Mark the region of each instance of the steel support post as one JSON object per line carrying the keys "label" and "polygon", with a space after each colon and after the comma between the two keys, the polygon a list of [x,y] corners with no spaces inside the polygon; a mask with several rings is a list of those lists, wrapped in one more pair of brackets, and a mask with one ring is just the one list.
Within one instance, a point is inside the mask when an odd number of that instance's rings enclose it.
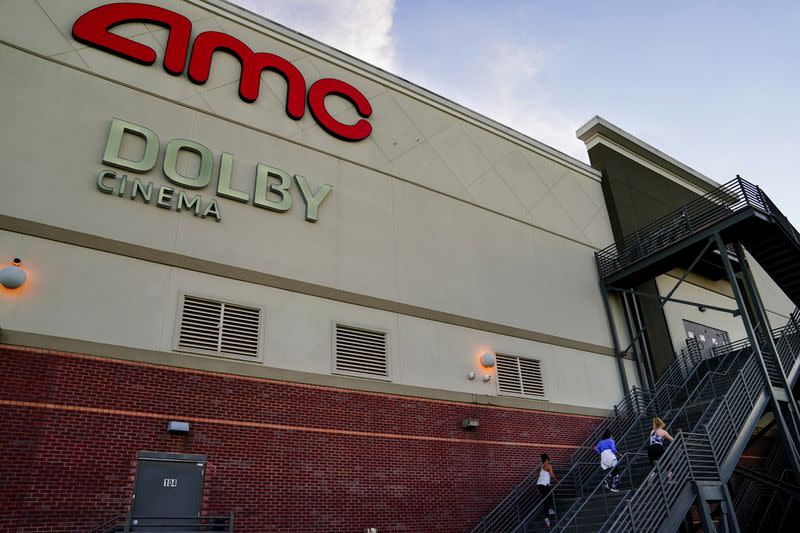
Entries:
{"label": "steel support post", "polygon": [[667,301],[669,301],[673,294],[677,291],[679,287],[693,270],[711,246],[713,243],[713,239],[709,238],[706,244],[699,254],[697,255],[688,268],[664,299]]}
{"label": "steel support post", "polygon": [[707,501],[703,497],[702,493],[695,484],[697,497],[696,499],[701,525],[704,532],[712,532],[716,531],[710,512],[710,509]]}
{"label": "steel support post", "polygon": [[[800,476],[800,457],[791,430],[783,416],[773,388],[770,383],[769,375],[759,343],[752,323],[746,310],[744,298],[737,281],[730,259],[727,254],[725,244],[718,232],[715,238],[729,282],[739,310],[748,339],[759,361],[765,385],[768,389],[770,397],[770,401],[782,435],[787,446],[787,451],[793,468],[798,476]],[[771,332],[767,332],[767,336],[771,336]]]}
{"label": "steel support post", "polygon": [[614,353],[614,359],[616,360],[620,379],[620,384],[622,388],[623,396],[627,395],[629,390],[628,382],[622,358],[623,355],[620,351],[619,341],[616,328],[615,323],[609,301],[609,293],[604,283],[600,279],[599,287],[611,334],[612,342]]}
{"label": "steel support post", "polygon": [[739,260],[745,286],[750,295],[750,300],[757,320],[764,325],[763,329],[768,346],[775,358],[778,367],[789,405],[789,416],[794,427],[793,431],[795,435],[800,435],[800,413],[798,413],[797,406],[787,374],[791,369],[784,369],[779,353],[775,344],[773,336],[769,333],[772,329],[769,320],[768,316],[753,276],[748,264],[742,247],[738,243],[735,247],[737,256]]}
{"label": "steel support post", "polygon": [[722,514],[720,521],[725,523],[725,531],[735,533],[740,533],[740,528],[731,496],[726,484],[722,484],[722,489],[725,499],[720,502]]}
{"label": "steel support post", "polygon": [[[645,338],[642,342],[644,360],[645,364],[645,369],[647,373],[648,379],[653,385],[655,387],[656,380],[653,365],[654,367],[654,361],[648,347]],[[636,298],[632,298],[633,310],[635,319],[638,326],[644,327],[644,324],[641,323],[642,317],[639,307],[638,302]]]}
{"label": "steel support post", "polygon": [[[635,361],[635,365],[639,382],[641,389],[646,387],[651,390],[655,390],[653,385],[650,381],[645,379],[642,367],[642,356],[637,346],[635,344],[633,347]],[[625,315],[625,322],[629,338],[633,338],[633,331],[632,326],[633,318],[630,304],[628,301],[628,294],[625,293],[621,293],[623,306]]]}

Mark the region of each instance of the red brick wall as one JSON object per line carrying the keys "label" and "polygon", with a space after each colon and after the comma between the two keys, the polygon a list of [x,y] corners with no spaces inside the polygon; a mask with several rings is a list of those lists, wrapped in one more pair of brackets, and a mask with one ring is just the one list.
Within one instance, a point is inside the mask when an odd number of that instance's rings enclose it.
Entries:
{"label": "red brick wall", "polygon": [[[205,513],[236,513],[237,532],[360,532],[370,526],[384,532],[467,531],[538,463],[538,455],[546,451],[556,460],[566,458],[598,422],[596,418],[359,392],[143,364],[105,358],[0,347],[0,532],[82,531],[129,509],[138,450],[206,454]],[[190,420],[191,432],[186,437],[166,434],[166,420]],[[480,418],[481,428],[474,433],[459,428],[462,418]]]}

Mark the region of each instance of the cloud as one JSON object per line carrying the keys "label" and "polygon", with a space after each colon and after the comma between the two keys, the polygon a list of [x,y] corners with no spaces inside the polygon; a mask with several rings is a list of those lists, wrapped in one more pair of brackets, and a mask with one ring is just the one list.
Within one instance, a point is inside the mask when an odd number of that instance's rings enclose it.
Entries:
{"label": "cloud", "polygon": [[479,47],[472,47],[456,61],[442,63],[439,69],[430,68],[432,61],[428,61],[425,69],[416,64],[408,65],[409,72],[404,74],[406,78],[465,107],[470,109],[584,162],[588,161],[586,149],[582,142],[576,138],[575,132],[587,119],[554,104],[551,91],[543,78],[552,74],[553,62],[558,57],[528,43],[522,44],[499,37],[490,38],[484,37]]}
{"label": "cloud", "polygon": [[539,76],[547,67],[547,54],[500,41],[484,48],[486,52],[479,57],[485,77],[482,83],[475,87],[480,90],[473,94],[464,95],[467,106],[501,123],[583,161],[587,159],[585,145],[575,137],[575,131],[583,122],[577,117],[570,116],[559,110],[552,102],[547,91],[539,81]]}
{"label": "cloud", "polygon": [[[548,66],[547,55],[516,43],[512,44],[499,38],[482,42],[477,56],[470,56],[475,63],[469,65],[447,64],[436,70],[423,72],[410,63],[401,68],[395,57],[395,43],[391,33],[393,24],[395,0],[232,0],[243,7],[393,73],[402,75],[452,100],[581,160],[588,158],[583,144],[575,138],[575,130],[584,122],[580,117],[568,116],[554,105],[539,79],[541,74]],[[461,76],[467,71],[480,72],[481,83],[470,83]]]}
{"label": "cloud", "polygon": [[394,0],[233,0],[236,4],[381,68],[391,72],[395,71],[395,49],[391,34],[394,11]]}

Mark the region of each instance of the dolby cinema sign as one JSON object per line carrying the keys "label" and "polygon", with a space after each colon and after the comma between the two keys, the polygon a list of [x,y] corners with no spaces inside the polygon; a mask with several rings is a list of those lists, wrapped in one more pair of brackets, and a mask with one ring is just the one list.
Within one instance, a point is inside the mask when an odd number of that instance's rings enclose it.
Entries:
{"label": "dolby cinema sign", "polygon": [[[293,64],[277,55],[265,51],[255,52],[239,39],[219,31],[203,31],[192,40],[192,22],[178,12],[145,3],[109,3],[88,11],[77,19],[72,28],[72,36],[82,43],[146,66],[154,65],[157,57],[153,48],[111,32],[113,28],[127,23],[142,22],[159,26],[169,30],[163,60],[163,69],[172,76],[186,75],[193,83],[202,85],[208,81],[215,51],[231,54],[241,65],[238,93],[242,100],[251,104],[258,100],[262,71],[276,72],[285,80],[287,87],[285,111],[289,119],[299,120],[305,115],[306,107],[317,124],[328,133],[344,141],[356,142],[367,138],[372,132],[370,103],[359,90],[342,80],[326,78],[315,81],[307,90],[305,78]],[[111,168],[102,168],[96,176],[96,190],[114,197],[128,198],[166,209],[191,212],[199,218],[222,221],[222,213],[216,197],[222,197],[278,212],[285,212],[292,208],[293,197],[300,196],[305,203],[305,219],[310,222],[318,221],[320,207],[333,188],[327,183],[314,188],[306,177],[263,163],[257,163],[248,185],[236,189],[232,183],[233,154],[222,152],[216,165],[212,151],[197,141],[182,139],[170,139],[164,147],[161,173],[171,184],[159,185],[146,175],[154,171],[163,145],[156,132],[143,125],[114,118],[110,126],[102,161]],[[340,122],[326,108],[327,96],[337,96],[351,103],[361,118],[352,124]],[[146,142],[142,156],[133,159],[123,155],[126,136],[135,136]],[[178,164],[179,156],[199,158],[199,170],[191,176],[182,174]],[[210,186],[215,169],[218,176],[216,189]]]}
{"label": "dolby cinema sign", "polygon": [[[318,220],[320,206],[334,187],[325,183],[314,190],[306,177],[263,163],[256,164],[252,186],[244,190],[235,188],[232,182],[234,155],[226,152],[220,154],[217,172],[218,177],[216,189],[210,189],[216,158],[209,148],[196,141],[185,139],[172,139],[165,144],[161,171],[171,185],[158,185],[146,175],[156,169],[158,157],[161,151],[161,142],[156,132],[144,126],[119,119],[112,119],[101,161],[116,170],[106,168],[99,171],[96,177],[96,186],[99,191],[108,195],[136,200],[162,208],[179,212],[188,211],[201,218],[222,221],[221,209],[214,195],[281,213],[289,211],[294,204],[292,191],[298,191],[305,204],[305,220],[312,223]],[[123,153],[127,137],[137,137],[145,144],[140,156],[131,156]],[[197,171],[191,175],[182,174],[179,162],[181,155],[198,159]]]}

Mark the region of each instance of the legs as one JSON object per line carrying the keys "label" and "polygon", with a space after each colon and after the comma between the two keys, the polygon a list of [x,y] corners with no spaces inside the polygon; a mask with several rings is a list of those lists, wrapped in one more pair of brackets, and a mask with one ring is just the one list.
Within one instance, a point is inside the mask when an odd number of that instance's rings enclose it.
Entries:
{"label": "legs", "polygon": [[543,514],[546,519],[549,514],[555,514],[554,505],[554,501],[552,491],[552,487],[549,485],[536,485],[544,502],[543,509]]}
{"label": "legs", "polygon": [[[614,492],[618,492],[618,484],[620,476],[618,465],[616,465],[611,469],[610,474],[611,482],[609,486],[608,476],[606,477],[604,482],[604,486]],[[602,470],[605,474],[606,469]]]}
{"label": "legs", "polygon": [[555,515],[554,503],[553,499],[552,488],[550,485],[536,485],[544,502],[542,510],[545,526],[547,528],[551,527],[550,519],[550,515]]}

